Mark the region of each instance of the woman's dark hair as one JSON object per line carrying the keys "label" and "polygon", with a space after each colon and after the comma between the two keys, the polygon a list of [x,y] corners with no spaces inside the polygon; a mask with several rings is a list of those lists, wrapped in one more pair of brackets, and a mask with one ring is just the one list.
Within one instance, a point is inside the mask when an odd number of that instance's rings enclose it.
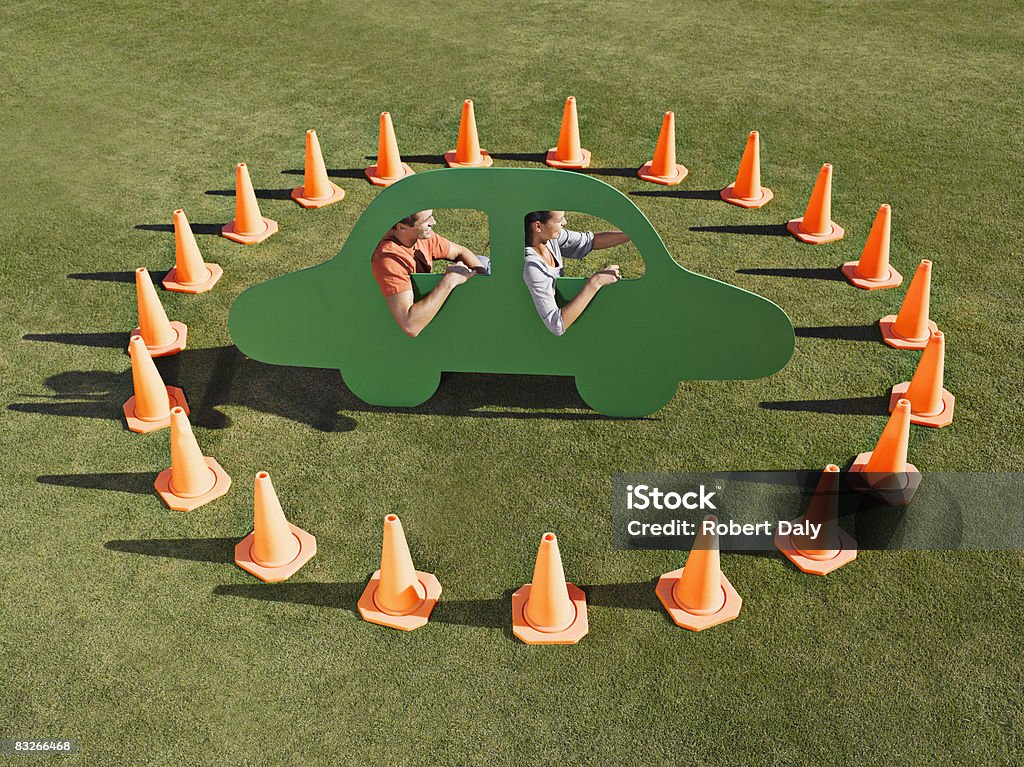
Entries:
{"label": "woman's dark hair", "polygon": [[544,224],[548,223],[552,217],[554,211],[535,211],[527,214],[524,218],[524,234],[526,243],[529,244],[531,227],[532,223],[538,222]]}

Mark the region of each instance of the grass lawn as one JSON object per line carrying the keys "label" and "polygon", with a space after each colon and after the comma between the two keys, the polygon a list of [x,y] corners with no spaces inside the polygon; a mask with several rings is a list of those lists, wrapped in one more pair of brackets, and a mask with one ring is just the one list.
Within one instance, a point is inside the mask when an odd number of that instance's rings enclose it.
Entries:
{"label": "grass lawn", "polygon": [[[934,260],[931,316],[947,334],[946,385],[958,398],[955,424],[943,430],[912,429],[910,459],[924,471],[1017,471],[1024,456],[1022,205],[1024,18],[1015,2],[771,2],[357,3],[10,3],[0,9],[0,132],[7,180],[0,192],[0,449],[3,455],[0,738],[78,738],[71,764],[463,765],[620,764],[1020,764],[1024,759],[1022,552],[868,552],[825,579],[802,575],[779,556],[722,555],[723,568],[745,601],[739,620],[697,634],[674,628],[656,600],[652,581],[683,562],[684,553],[610,550],[610,477],[614,472],[788,470],[847,463],[881,434],[889,387],[910,377],[918,356],[882,345],[870,326],[898,308],[904,289],[864,293],[835,278],[837,265],[858,257],[880,202],[893,205],[892,263],[909,279],[922,257]],[[564,97],[577,96],[582,133],[598,177],[631,196],[683,266],[767,296],[787,311],[798,330],[795,356],[780,374],[753,382],[684,382],[669,405],[648,420],[608,420],[583,405],[570,378],[449,374],[432,400],[412,411],[371,408],[347,392],[337,371],[276,368],[247,360],[233,348],[226,324],[231,302],[249,285],[332,258],[377,190],[362,175],[376,149],[378,112],[391,111],[404,157],[417,171],[436,167],[455,143],[460,101],[473,97],[482,143],[503,165],[532,167],[556,139]],[[188,350],[158,363],[166,381],[185,388],[199,444],[235,478],[230,494],[189,515],[168,511],[152,490],[153,475],[168,465],[168,433],[130,434],[120,412],[133,387],[124,345],[136,319],[132,270],[145,265],[159,278],[173,263],[172,211],[181,206],[192,220],[204,257],[225,267],[223,282],[200,297],[159,292],[170,317],[189,324]],[[576,647],[530,648],[511,637],[509,593],[530,579],[540,533],[557,531],[568,578],[588,591],[591,633]],[[361,622],[354,605],[379,556],[382,516],[401,515],[417,567],[437,574],[445,590],[429,626],[406,635]],[[290,520],[317,535],[319,554],[286,584],[266,586],[233,565],[233,544],[252,528],[252,476],[268,469]],[[803,209],[821,163],[834,163],[833,216],[848,232],[841,242],[815,248],[774,233]],[[280,222],[280,234],[249,248],[214,235],[232,216],[234,163],[248,163],[264,214]],[[343,203],[313,212],[286,199],[302,166],[304,133],[316,127],[332,178],[348,191]],[[763,182],[776,198],[752,212],[721,203],[716,191],[733,179],[748,130],[761,131]],[[679,161],[691,170],[681,186],[656,189],[633,174],[651,155],[664,110],[676,111]],[[477,219],[437,230],[472,240]]]}

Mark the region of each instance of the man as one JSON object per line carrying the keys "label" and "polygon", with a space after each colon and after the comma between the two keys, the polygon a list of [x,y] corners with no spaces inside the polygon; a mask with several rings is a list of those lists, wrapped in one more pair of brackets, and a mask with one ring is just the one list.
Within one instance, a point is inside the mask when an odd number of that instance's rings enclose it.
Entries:
{"label": "man", "polygon": [[[436,222],[431,209],[413,214],[397,222],[380,241],[374,251],[371,262],[372,270],[395,320],[407,335],[415,338],[434,317],[455,287],[462,284],[475,274],[489,274],[489,259],[472,253],[469,249],[448,240],[432,231]],[[447,267],[443,277],[428,295],[415,303],[410,275],[414,273],[428,273],[432,271],[433,261],[439,259],[457,262]]]}

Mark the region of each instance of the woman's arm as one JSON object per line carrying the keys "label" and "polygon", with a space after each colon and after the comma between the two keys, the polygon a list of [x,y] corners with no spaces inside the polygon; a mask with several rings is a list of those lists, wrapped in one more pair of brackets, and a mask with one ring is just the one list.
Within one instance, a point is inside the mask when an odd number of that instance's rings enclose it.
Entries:
{"label": "woman's arm", "polygon": [[563,307],[559,308],[555,299],[554,278],[548,275],[537,261],[528,259],[524,267],[524,279],[529,289],[537,311],[548,330],[557,336],[561,336],[570,325],[579,317],[601,288],[620,279],[618,265],[612,265],[594,274],[588,279],[579,293]]}
{"label": "woman's arm", "polygon": [[612,247],[629,242],[629,237],[624,233],[620,231],[609,231],[595,234],[592,247],[593,251]]}
{"label": "woman's arm", "polygon": [[579,317],[596,295],[600,288],[618,281],[621,278],[618,265],[611,265],[593,275],[588,279],[583,288],[574,298],[561,309],[563,332]]}

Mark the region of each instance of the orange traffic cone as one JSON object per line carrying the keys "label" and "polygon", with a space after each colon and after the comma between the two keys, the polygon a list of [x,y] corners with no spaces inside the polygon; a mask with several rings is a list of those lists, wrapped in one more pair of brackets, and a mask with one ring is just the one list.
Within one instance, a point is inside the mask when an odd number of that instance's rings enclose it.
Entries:
{"label": "orange traffic cone", "polygon": [[456,150],[445,152],[444,158],[449,167],[488,167],[493,164],[493,160],[486,151],[480,148],[472,100],[467,99],[463,102]]}
{"label": "orange traffic cone", "polygon": [[404,534],[402,525],[397,515],[389,513],[385,518],[380,569],[373,574],[358,602],[358,608],[363,619],[369,622],[406,631],[410,631],[425,625],[440,596],[442,589],[437,579],[433,574],[415,570]]}
{"label": "orange traffic cone", "polygon": [[894,410],[898,401],[902,399],[910,400],[911,405],[910,423],[926,426],[941,427],[948,425],[952,422],[955,402],[954,396],[943,387],[944,361],[944,333],[935,329],[931,334],[911,381],[898,384],[892,388],[890,403],[890,413]]}
{"label": "orange traffic cone", "polygon": [[641,167],[637,172],[638,177],[644,180],[663,185],[674,185],[679,183],[688,175],[688,170],[685,166],[676,164],[676,148],[674,112],[668,111],[664,115],[653,159]]}
{"label": "orange traffic cone", "polygon": [[318,139],[315,130],[306,130],[305,145],[304,184],[292,190],[291,197],[303,207],[311,209],[321,208],[340,201],[345,197],[345,191],[329,180]]}
{"label": "orange traffic cone", "polygon": [[211,290],[223,274],[223,270],[219,264],[204,262],[187,218],[182,209],[176,209],[173,214],[175,238],[175,264],[162,281],[164,288],[170,291],[194,294],[202,293]]}
{"label": "orange traffic cone", "polygon": [[846,262],[841,268],[843,274],[852,285],[869,290],[896,287],[902,283],[902,275],[892,267],[889,262],[891,219],[891,207],[887,204],[881,204],[859,261]]}
{"label": "orange traffic cone", "polygon": [[521,587],[512,595],[512,612],[513,634],[526,644],[576,644],[588,631],[588,623],[585,594],[581,589],[566,581],[555,534],[548,532],[542,536],[531,583]]}
{"label": "orange traffic cone", "polygon": [[787,224],[787,229],[800,241],[812,244],[821,244],[841,239],[845,233],[843,228],[831,219],[831,193],[832,165],[827,163],[822,166],[803,217],[792,219]]}
{"label": "orange traffic cone", "polygon": [[264,241],[278,231],[278,222],[262,216],[247,168],[246,163],[237,163],[236,171],[235,219],[222,227],[222,235],[230,240],[243,244],[254,244]]}
{"label": "orange traffic cone", "polygon": [[288,522],[282,509],[268,472],[260,470],[255,477],[254,519],[254,530],[235,546],[235,562],[239,567],[266,582],[278,582],[286,580],[297,571],[316,554],[316,538],[304,530]]}
{"label": "orange traffic cone", "polygon": [[189,411],[184,392],[179,387],[165,386],[142,337],[135,334],[130,341],[129,350],[131,358],[134,393],[123,405],[123,409],[129,430],[139,433],[147,433],[168,427],[170,423],[170,408],[176,406],[181,407],[187,416]]}
{"label": "orange traffic cone", "polygon": [[550,166],[563,169],[582,169],[590,166],[591,158],[591,153],[581,147],[579,131],[577,110],[575,97],[569,96],[565,103],[559,137],[558,146],[549,150],[546,157],[546,163]]}
{"label": "orange traffic cone", "polygon": [[402,162],[390,113],[382,112],[380,117],[377,163],[365,168],[365,174],[373,185],[385,187],[415,173],[410,167]]}
{"label": "orange traffic cone", "polygon": [[191,511],[225,494],[231,486],[231,479],[215,459],[203,455],[193,434],[187,415],[182,407],[172,407],[170,421],[171,467],[160,472],[155,482],[156,491],[170,508],[179,511]]}
{"label": "orange traffic cone", "polygon": [[131,336],[141,335],[152,357],[170,356],[177,353],[185,348],[187,339],[187,325],[177,321],[169,321],[160,301],[147,269],[141,268],[135,270],[139,326],[131,331]]}
{"label": "orange traffic cone", "polygon": [[938,329],[936,323],[929,319],[931,270],[932,262],[927,259],[923,259],[915,272],[897,315],[888,315],[880,319],[879,323],[884,342],[892,347],[900,349],[925,349],[931,332]]}
{"label": "orange traffic cone", "polygon": [[719,539],[715,527],[718,519],[711,514],[704,518],[684,567],[662,575],[656,587],[656,594],[674,622],[679,626],[695,631],[705,629],[736,618],[739,614],[742,604],[742,599],[720,569]]}
{"label": "orange traffic cone", "polygon": [[893,505],[903,505],[909,503],[921,480],[921,475],[916,466],[907,462],[909,441],[911,404],[909,400],[901,399],[897,403],[873,451],[860,453],[854,461],[850,469],[850,483],[858,490],[871,492],[886,503]]}
{"label": "orange traffic cone", "polygon": [[758,131],[750,131],[735,182],[721,190],[720,195],[724,201],[745,208],[760,208],[773,198],[773,193],[771,189],[760,185],[759,135]]}
{"label": "orange traffic cone", "polygon": [[838,525],[839,507],[839,487],[840,469],[836,464],[826,466],[820,478],[813,497],[805,513],[790,523],[780,523],[774,538],[775,546],[803,572],[820,575],[825,575],[854,560],[857,555],[856,542]]}

